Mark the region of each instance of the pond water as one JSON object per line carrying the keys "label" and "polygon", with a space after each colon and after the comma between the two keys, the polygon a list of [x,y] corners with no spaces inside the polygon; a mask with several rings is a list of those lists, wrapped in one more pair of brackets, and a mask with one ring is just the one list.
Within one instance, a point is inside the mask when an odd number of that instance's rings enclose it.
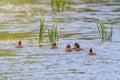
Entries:
{"label": "pond water", "polygon": [[[119,55],[120,49],[120,35],[119,37],[120,31],[120,0],[75,0],[69,5],[67,10],[63,12],[59,12],[53,13],[51,10],[50,0],[2,0],[0,3],[0,77],[4,80],[120,80],[120,53]],[[45,24],[48,25],[57,24],[58,30],[62,37],[60,39],[58,43],[59,48],[55,50],[51,50],[49,45],[47,46],[40,47],[39,48],[37,38],[38,40],[39,24],[41,16],[45,18]],[[107,42],[101,43],[98,32],[97,27],[96,20],[98,19],[106,21],[106,25],[114,28],[113,34],[113,38],[112,42]],[[67,44],[73,45],[77,41],[85,51],[78,52],[66,53],[64,50]],[[17,44],[18,40],[22,40],[24,48],[22,49],[16,49],[15,47]],[[97,55],[95,56],[91,56],[87,55],[89,50],[89,48],[93,48]]]}

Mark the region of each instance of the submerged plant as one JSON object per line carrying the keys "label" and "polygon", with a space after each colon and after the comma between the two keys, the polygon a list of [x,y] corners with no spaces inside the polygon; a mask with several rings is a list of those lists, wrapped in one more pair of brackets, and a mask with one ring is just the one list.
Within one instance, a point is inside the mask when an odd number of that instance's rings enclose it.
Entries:
{"label": "submerged plant", "polygon": [[58,11],[58,12],[66,10],[65,9],[65,5],[67,4],[66,0],[51,0],[51,6],[53,11]]}
{"label": "submerged plant", "polygon": [[112,41],[113,28],[113,27],[108,28],[110,29],[108,32],[108,29],[105,25],[103,21],[99,20],[98,19],[97,26],[101,40],[103,41],[101,42],[108,41]]}
{"label": "submerged plant", "polygon": [[57,26],[52,26],[49,30],[48,28],[48,33],[49,43],[52,43],[58,41],[59,37],[58,33]]}
{"label": "submerged plant", "polygon": [[44,23],[44,19],[40,19],[40,23],[39,36],[39,44],[42,43],[43,43],[44,33],[44,27],[45,27]]}

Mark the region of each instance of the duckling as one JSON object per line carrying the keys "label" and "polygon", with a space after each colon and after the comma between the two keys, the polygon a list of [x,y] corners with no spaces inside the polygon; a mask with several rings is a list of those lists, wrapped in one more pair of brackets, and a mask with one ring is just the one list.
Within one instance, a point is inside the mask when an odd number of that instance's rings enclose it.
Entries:
{"label": "duckling", "polygon": [[80,45],[76,45],[76,47],[75,51],[83,51],[84,49],[79,47],[81,46]]}
{"label": "duckling", "polygon": [[74,46],[73,50],[78,51],[83,51],[84,49],[79,47],[81,46],[77,43],[75,43]]}
{"label": "duckling", "polygon": [[77,47],[76,46],[80,44],[76,43],[75,42],[73,49],[74,51]]}
{"label": "duckling", "polygon": [[94,53],[92,48],[91,47],[88,54],[89,55],[96,55],[95,51]]}
{"label": "duckling", "polygon": [[51,49],[57,49],[58,48],[56,43],[54,43],[51,45]]}
{"label": "duckling", "polygon": [[22,43],[21,41],[18,41],[18,46],[15,47],[17,48],[23,48]]}
{"label": "duckling", "polygon": [[68,52],[72,52],[72,49],[70,45],[67,45],[66,48],[66,50],[64,51]]}

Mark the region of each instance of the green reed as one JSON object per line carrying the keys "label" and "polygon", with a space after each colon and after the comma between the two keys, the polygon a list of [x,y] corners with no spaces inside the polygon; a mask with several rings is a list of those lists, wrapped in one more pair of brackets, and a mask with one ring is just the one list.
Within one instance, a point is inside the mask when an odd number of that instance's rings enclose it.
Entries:
{"label": "green reed", "polygon": [[44,30],[45,24],[44,23],[44,19],[40,19],[40,23],[39,36],[39,44],[42,43],[43,43],[43,42],[44,38],[43,40],[44,36]]}
{"label": "green reed", "polygon": [[45,26],[45,20],[44,19],[40,19],[40,23],[39,36],[39,44],[42,45],[42,44],[47,42],[52,43],[53,42],[57,42],[59,38],[57,26],[54,25],[50,27],[51,26]]}
{"label": "green reed", "polygon": [[49,30],[48,28],[48,33],[49,43],[57,42],[59,38],[57,27],[58,26],[52,26]]}
{"label": "green reed", "polygon": [[101,42],[108,41],[112,41],[113,29],[113,27],[111,27],[109,28],[110,30],[108,32],[108,28],[109,27],[106,27],[103,21],[99,20],[98,19],[97,26],[101,40],[103,41]]}
{"label": "green reed", "polygon": [[58,11],[58,12],[66,10],[65,9],[65,5],[67,4],[66,0],[51,0],[51,6],[53,11]]}

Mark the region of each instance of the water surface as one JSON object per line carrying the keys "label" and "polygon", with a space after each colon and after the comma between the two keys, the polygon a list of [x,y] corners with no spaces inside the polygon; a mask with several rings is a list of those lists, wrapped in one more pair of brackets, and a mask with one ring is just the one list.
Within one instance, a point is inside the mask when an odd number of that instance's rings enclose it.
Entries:
{"label": "water surface", "polygon": [[[59,12],[53,13],[50,6],[50,0],[4,0],[0,2],[0,65],[0,77],[10,80],[81,80],[79,79],[86,80],[119,80],[120,78],[119,76],[120,72],[119,68],[120,66],[119,62],[120,60],[119,54],[120,50],[120,37],[119,39],[120,29],[119,27],[120,23],[120,0],[84,0],[86,1],[80,0],[75,0],[69,5],[67,10],[63,12]],[[46,26],[54,24],[58,24],[58,30],[61,35],[61,37],[58,43],[59,48],[56,50],[51,50],[49,45],[41,47],[38,46],[38,42],[39,22],[40,18],[44,16],[46,21]],[[97,29],[96,19],[103,20],[108,27],[114,27],[113,37],[113,41],[109,42],[101,43]],[[64,50],[67,44],[73,45],[76,41],[86,50],[82,52],[78,52],[66,53]],[[18,40],[23,40],[24,49],[16,49],[17,43]],[[91,46],[97,54],[96,56],[88,56],[87,54]]]}

